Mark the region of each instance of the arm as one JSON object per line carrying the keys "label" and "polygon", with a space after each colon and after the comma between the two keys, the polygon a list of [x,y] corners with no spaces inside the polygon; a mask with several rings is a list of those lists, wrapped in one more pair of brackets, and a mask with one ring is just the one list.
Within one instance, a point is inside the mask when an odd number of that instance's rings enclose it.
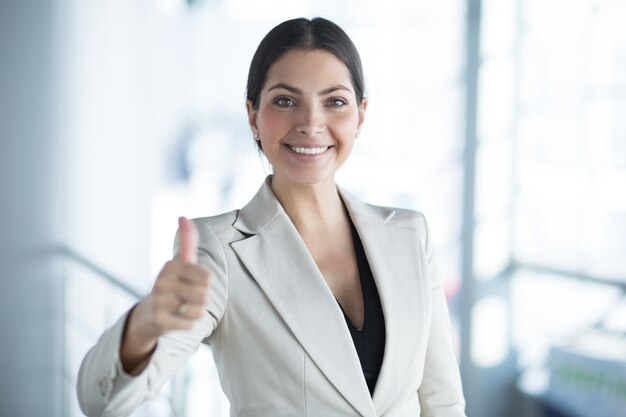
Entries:
{"label": "arm", "polygon": [[[199,244],[194,251],[200,266],[211,271],[208,299],[195,314],[191,306],[185,316],[194,318],[185,322],[182,317],[172,317],[172,310],[178,306],[178,302],[166,313],[158,313],[158,308],[145,308],[151,304],[145,301],[154,295],[159,281],[165,273],[161,272],[152,293],[122,317],[102,335],[95,346],[87,353],[80,367],[77,386],[78,398],[81,409],[87,416],[128,416],[144,401],[155,397],[169,377],[175,373],[189,356],[197,350],[201,341],[210,335],[219,323],[225,309],[226,299],[226,261],[219,241],[207,224],[196,220],[199,234]],[[145,320],[136,319],[134,326],[131,320],[150,310],[157,311],[154,315],[162,318],[148,326]],[[174,248],[178,258],[183,253],[187,250],[178,233]],[[165,326],[162,334],[153,338],[147,337],[158,328],[154,323]],[[143,313],[136,313],[140,307],[145,309]],[[169,261],[165,269],[175,261]],[[185,268],[191,268],[188,262]]]}
{"label": "arm", "polygon": [[424,370],[423,381],[418,391],[423,417],[465,417],[465,401],[463,395],[459,369],[453,347],[450,320],[442,284],[434,272],[433,249],[431,240],[426,223],[424,218],[424,227],[426,231],[425,250],[431,282],[432,312]]}
{"label": "arm", "polygon": [[160,337],[152,355],[146,359],[145,369],[135,377],[124,371],[119,353],[122,341],[122,335],[128,314],[121,318],[101,336],[96,345],[87,353],[80,367],[77,386],[79,403],[82,411],[88,416],[128,416],[146,400],[156,397],[164,384],[180,367],[186,359],[198,349],[199,344],[209,331],[211,324],[207,314],[195,323],[191,330],[172,332]]}

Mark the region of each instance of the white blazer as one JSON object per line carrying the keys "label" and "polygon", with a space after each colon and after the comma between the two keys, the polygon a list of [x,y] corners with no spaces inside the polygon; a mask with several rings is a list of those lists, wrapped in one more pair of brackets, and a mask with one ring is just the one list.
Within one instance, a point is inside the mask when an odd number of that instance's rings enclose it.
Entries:
{"label": "white blazer", "polygon": [[161,338],[148,366],[139,377],[130,377],[122,371],[118,352],[126,315],[105,332],[83,360],[78,379],[78,397],[82,409],[88,416],[127,416],[145,400],[157,395],[163,384],[203,342],[211,345],[223,389],[230,402],[230,416],[310,416],[465,417],[460,376],[452,345],[450,324],[442,285],[431,274],[432,246],[423,215],[414,211],[373,206],[362,202],[342,189],[338,189],[362,241],[380,295],[386,326],[386,342],[382,366],[374,393],[371,398],[343,313],[296,229],[271,190],[269,176],[254,198],[242,209],[212,217],[194,219],[199,231],[199,261],[213,272],[206,313],[191,330],[173,332]]}

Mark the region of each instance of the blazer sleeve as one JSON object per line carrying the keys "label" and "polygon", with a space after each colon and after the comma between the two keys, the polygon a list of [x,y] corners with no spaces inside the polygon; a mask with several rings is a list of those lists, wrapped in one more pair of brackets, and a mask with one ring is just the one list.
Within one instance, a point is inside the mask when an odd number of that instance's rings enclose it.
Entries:
{"label": "blazer sleeve", "polygon": [[[120,417],[129,415],[146,400],[156,397],[164,384],[182,365],[189,356],[196,352],[202,340],[210,336],[219,323],[224,313],[227,300],[227,267],[221,243],[209,225],[201,219],[194,220],[199,232],[199,244],[198,261],[212,272],[208,301],[202,318],[196,321],[192,329],[183,331],[174,331],[160,337],[156,348],[143,372],[137,376],[130,376],[123,370],[119,355],[122,336],[128,315],[132,309],[123,316],[110,328],[103,333],[94,347],[90,349],[83,360],[78,374],[77,391],[80,408],[88,417]],[[177,233],[174,244],[174,257],[179,252],[179,241]]]}
{"label": "blazer sleeve", "polygon": [[434,263],[434,250],[426,221],[422,214],[425,233],[425,250],[431,282],[432,302],[432,313],[424,369],[423,380],[418,392],[423,417],[465,417],[465,405],[458,363],[454,352],[449,314],[442,283],[436,273]]}

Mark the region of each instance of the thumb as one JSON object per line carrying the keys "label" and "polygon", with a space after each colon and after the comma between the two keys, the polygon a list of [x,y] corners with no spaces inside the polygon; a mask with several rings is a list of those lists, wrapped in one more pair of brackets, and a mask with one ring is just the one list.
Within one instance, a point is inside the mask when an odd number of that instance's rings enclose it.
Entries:
{"label": "thumb", "polygon": [[184,217],[179,217],[179,227],[178,231],[180,244],[180,249],[177,257],[182,260],[189,263],[195,264],[197,263],[198,237],[198,232],[194,223],[190,220]]}

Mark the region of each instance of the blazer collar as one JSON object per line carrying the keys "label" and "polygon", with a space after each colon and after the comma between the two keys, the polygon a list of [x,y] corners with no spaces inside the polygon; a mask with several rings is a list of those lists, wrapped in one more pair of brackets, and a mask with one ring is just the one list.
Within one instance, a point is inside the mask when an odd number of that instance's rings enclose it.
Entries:
{"label": "blazer collar", "polygon": [[279,214],[284,213],[284,209],[276,197],[271,187],[271,175],[269,175],[255,195],[239,212],[233,226],[240,231],[246,234],[257,234],[263,229]]}
{"label": "blazer collar", "polygon": [[[258,233],[262,230],[277,216],[284,213],[284,209],[276,197],[271,187],[272,176],[269,174],[255,196],[239,212],[236,220],[233,225],[237,229],[242,232],[249,235]],[[385,223],[394,216],[395,210],[388,208],[371,206],[363,202],[341,187],[337,186],[338,191],[353,221],[357,222],[356,218],[365,218],[374,219]]]}
{"label": "blazer collar", "polygon": [[[407,291],[402,287],[400,278],[407,273],[406,269],[415,258],[416,244],[415,234],[405,227],[388,227],[386,223],[394,217],[395,210],[366,204],[339,187],[339,192],[360,236],[378,288],[387,328],[385,355],[373,398],[369,394],[356,351],[342,312],[302,239],[271,189],[271,177],[268,177],[253,199],[241,209],[233,226],[249,237],[231,244],[232,248],[314,362],[334,386],[361,415],[370,417],[383,414],[393,402],[398,392],[397,384],[408,383],[406,367],[412,360],[408,358],[400,324],[407,314],[406,306],[396,301]],[[411,322],[411,330],[419,333],[423,323]],[[422,299],[411,300],[411,305],[420,306]],[[418,317],[422,314],[410,314]]]}

